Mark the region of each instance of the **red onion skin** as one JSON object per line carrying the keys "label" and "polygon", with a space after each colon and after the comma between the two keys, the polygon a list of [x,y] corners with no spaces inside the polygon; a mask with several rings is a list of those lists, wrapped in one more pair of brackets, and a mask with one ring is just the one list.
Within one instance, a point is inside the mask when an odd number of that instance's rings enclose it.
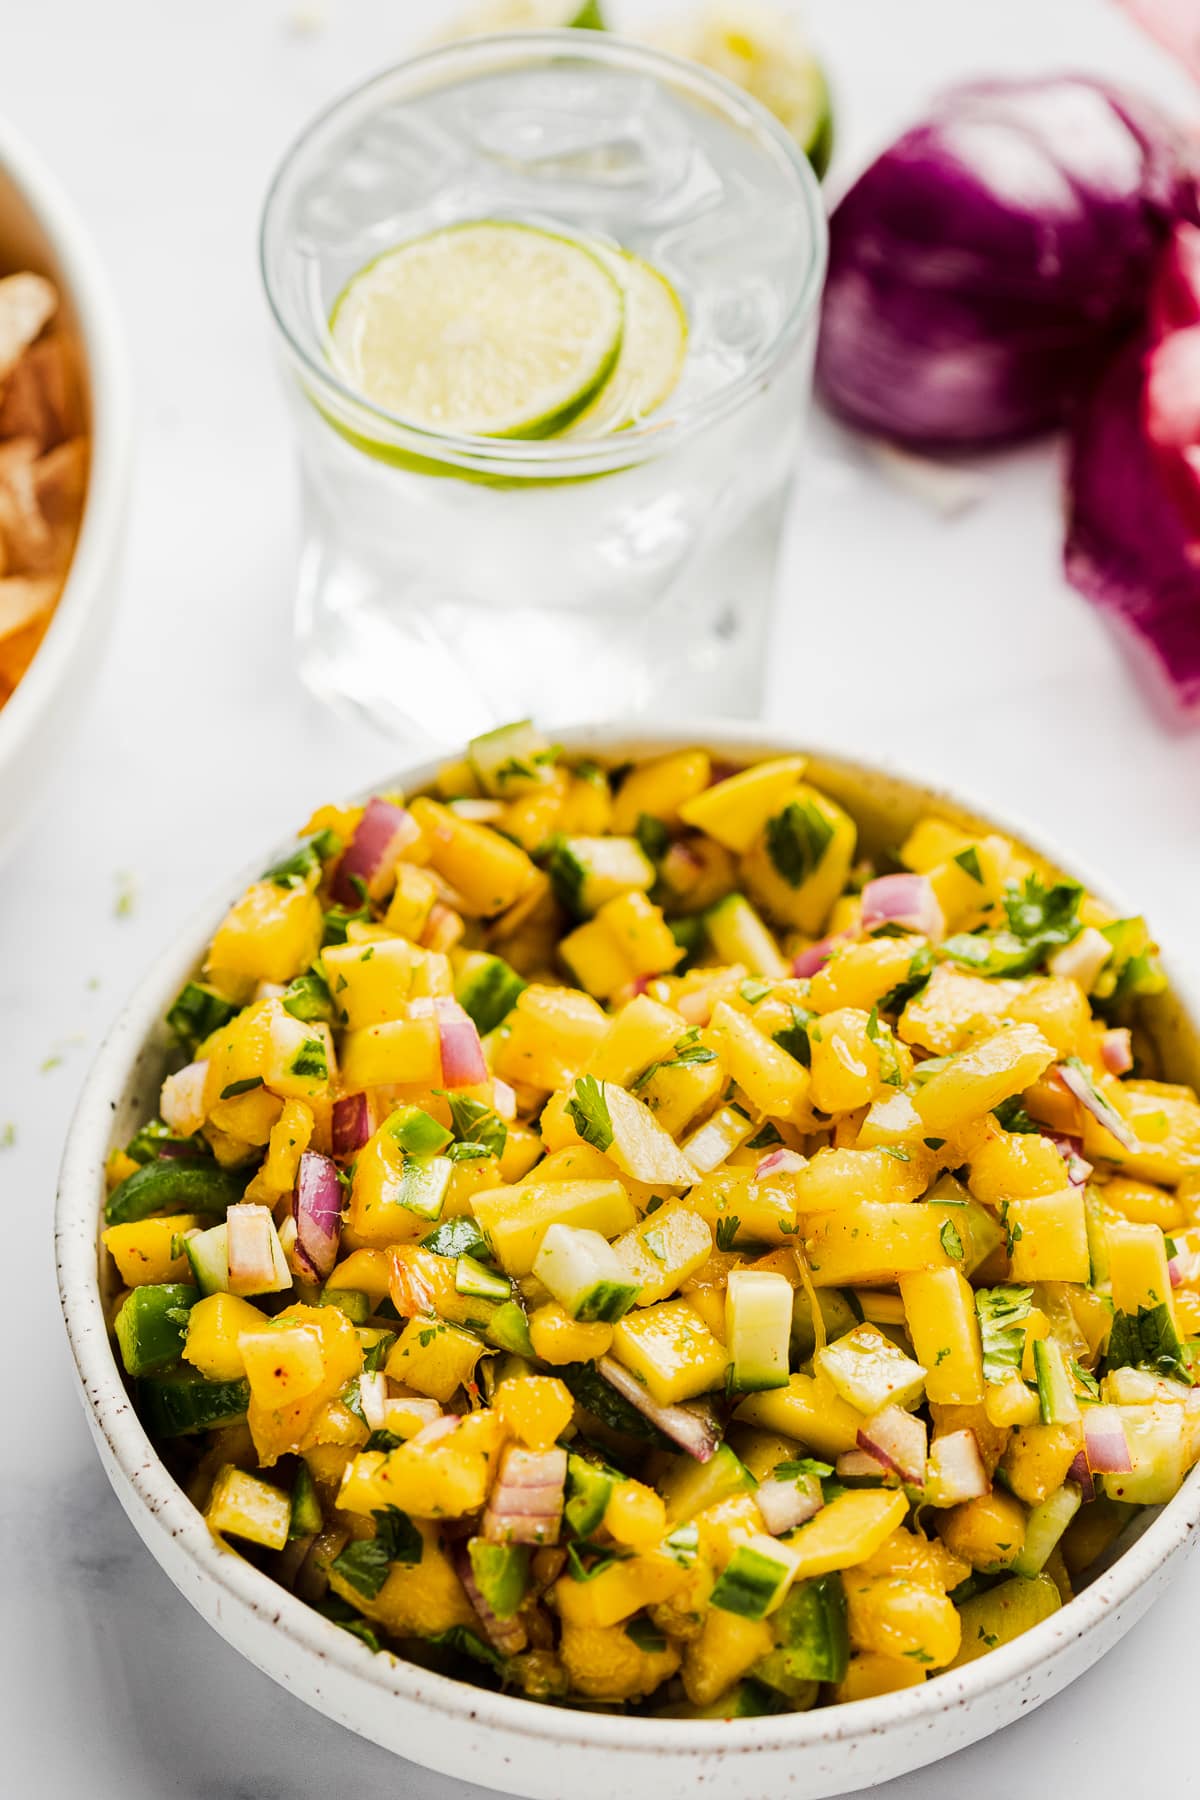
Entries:
{"label": "red onion skin", "polygon": [[1095,1488],[1091,1472],[1087,1462],[1086,1451],[1081,1449],[1075,1457],[1068,1472],[1068,1480],[1075,1482],[1081,1489],[1084,1502],[1091,1502],[1095,1497]]}
{"label": "red onion skin", "polygon": [[916,1486],[923,1485],[926,1473],[927,1451],[927,1432],[923,1422],[894,1405],[888,1405],[858,1428],[857,1439],[859,1448],[899,1476],[904,1481]]}
{"label": "red onion skin", "polygon": [[1129,1072],[1133,1067],[1133,1059],[1129,1029],[1118,1029],[1105,1032],[1100,1043],[1101,1058],[1107,1071],[1118,1076]]}
{"label": "red onion skin", "polygon": [[611,1357],[603,1356],[596,1363],[597,1372],[640,1412],[697,1461],[704,1463],[712,1458],[721,1440],[721,1433],[715,1421],[684,1405],[661,1406],[652,1400],[638,1379]]}
{"label": "red onion skin", "polygon": [[799,953],[793,958],[792,969],[793,976],[797,978],[809,978],[817,974],[829,961],[839,944],[843,940],[841,935],[820,940]]}
{"label": "red onion skin", "polygon": [[1106,1407],[1084,1408],[1085,1455],[1091,1473],[1130,1473],[1133,1467],[1124,1430],[1118,1415],[1110,1419],[1100,1420],[1100,1413],[1113,1413],[1114,1409]]}
{"label": "red onion skin", "polygon": [[936,939],[944,935],[944,918],[932,886],[927,877],[919,874],[899,873],[877,878],[867,883],[863,890],[861,920],[863,931],[870,931],[884,924],[895,924]]}
{"label": "red onion skin", "polygon": [[366,1091],[338,1098],[332,1109],[331,1138],[334,1157],[341,1159],[353,1156],[367,1143],[374,1129],[371,1105]]}
{"label": "red onion skin", "polygon": [[1102,1097],[1094,1093],[1089,1080],[1068,1064],[1059,1064],[1056,1070],[1059,1079],[1081,1106],[1095,1118],[1097,1123],[1129,1151],[1136,1151],[1138,1142],[1131,1126],[1110,1108]]}
{"label": "red onion skin", "polygon": [[332,897],[339,904],[351,907],[360,899],[355,879],[363,881],[372,894],[386,877],[400,853],[420,836],[420,830],[412,816],[403,808],[374,796],[368,802],[350,843],[338,864],[331,886]]}
{"label": "red onion skin", "polygon": [[[906,133],[868,168],[834,211],[817,362],[817,384],[832,408],[860,428],[915,445],[954,447],[1016,439],[1058,423],[1125,333],[1140,318],[1150,266],[1174,215],[1192,204],[1180,150],[1169,127],[1141,104],[1082,77],[968,83],[941,97],[927,120]],[[1059,199],[1036,209],[1023,200],[1030,191]]]}

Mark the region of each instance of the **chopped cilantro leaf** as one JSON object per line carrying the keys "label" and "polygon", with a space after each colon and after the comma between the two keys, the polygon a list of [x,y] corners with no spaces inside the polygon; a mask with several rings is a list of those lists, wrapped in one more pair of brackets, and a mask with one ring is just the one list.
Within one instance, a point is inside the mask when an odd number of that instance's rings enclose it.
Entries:
{"label": "chopped cilantro leaf", "polygon": [[566,1108],[580,1136],[587,1142],[602,1152],[606,1152],[613,1144],[614,1134],[610,1113],[603,1086],[595,1077],[585,1075],[577,1078],[571,1098],[566,1102]]}

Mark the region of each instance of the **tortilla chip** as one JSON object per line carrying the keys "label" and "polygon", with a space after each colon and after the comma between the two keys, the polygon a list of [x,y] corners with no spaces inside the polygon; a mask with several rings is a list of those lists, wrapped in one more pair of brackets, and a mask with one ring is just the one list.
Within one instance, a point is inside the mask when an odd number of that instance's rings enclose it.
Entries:
{"label": "tortilla chip", "polygon": [[28,271],[0,278],[0,379],[6,378],[27,349],[40,334],[57,309],[58,297],[54,286],[42,276]]}

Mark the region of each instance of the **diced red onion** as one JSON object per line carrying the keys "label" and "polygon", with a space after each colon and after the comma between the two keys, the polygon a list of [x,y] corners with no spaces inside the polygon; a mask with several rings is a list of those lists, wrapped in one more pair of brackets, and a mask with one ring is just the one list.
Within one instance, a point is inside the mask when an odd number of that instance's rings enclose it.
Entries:
{"label": "diced red onion", "polygon": [[368,802],[347,848],[338,864],[331,887],[332,898],[340,904],[352,907],[359,899],[357,881],[364,882],[368,895],[376,897],[383,892],[399,857],[421,838],[421,829],[407,809],[373,796]]}
{"label": "diced red onion", "polygon": [[300,1157],[293,1192],[292,1208],[297,1230],[296,1256],[313,1280],[324,1281],[332,1271],[337,1259],[342,1227],[342,1189],[336,1165],[322,1153],[306,1150]]}
{"label": "diced red onion", "polygon": [[434,1004],[439,1034],[443,1085],[450,1089],[474,1086],[487,1082],[489,1075],[477,1027],[462,1007],[456,1001],[439,999]]}
{"label": "diced red onion", "polygon": [[204,1092],[208,1067],[207,1061],[196,1061],[166,1078],[161,1086],[160,1111],[163,1120],[170,1130],[182,1136],[190,1136],[197,1132],[205,1122]]}
{"label": "diced red onion", "polygon": [[1100,1055],[1107,1071],[1117,1077],[1129,1072],[1133,1067],[1133,1059],[1130,1030],[1126,1028],[1106,1030],[1100,1041]]}
{"label": "diced red onion", "polygon": [[460,1422],[459,1416],[454,1414],[445,1414],[433,1419],[420,1430],[409,1442],[426,1446],[436,1442],[452,1434],[458,1429]]}
{"label": "diced red onion", "polygon": [[689,1025],[700,1026],[706,1025],[710,1022],[714,1003],[714,996],[711,987],[704,986],[680,995],[674,1007],[685,1019]]}
{"label": "diced red onion", "polygon": [[1184,1284],[1184,1274],[1179,1257],[1173,1257],[1168,1260],[1167,1268],[1171,1285],[1174,1290]]}
{"label": "diced red onion", "polygon": [[806,1167],[806,1159],[796,1151],[788,1148],[780,1148],[770,1152],[760,1160],[755,1169],[753,1178],[756,1182],[766,1179],[770,1176],[796,1172]]}
{"label": "diced red onion", "polygon": [[1138,1140],[1132,1128],[1098,1090],[1085,1072],[1069,1063],[1059,1063],[1056,1071],[1060,1079],[1075,1098],[1117,1142],[1130,1152],[1137,1151]]}
{"label": "diced red onion", "polygon": [[464,928],[460,915],[443,901],[437,900],[432,906],[419,940],[420,947],[445,953],[462,937]]}
{"label": "diced red onion", "polygon": [[372,1431],[384,1428],[388,1395],[387,1380],[383,1371],[371,1371],[360,1374],[358,1381],[359,1402],[366,1423]]}
{"label": "diced red onion", "polygon": [[881,1459],[862,1449],[854,1449],[842,1453],[837,1457],[836,1472],[839,1477],[856,1479],[865,1478],[881,1478],[894,1473]]}
{"label": "diced red onion", "polygon": [[813,1517],[824,1505],[820,1481],[816,1476],[809,1475],[793,1480],[769,1478],[760,1482],[754,1496],[768,1531],[771,1535],[778,1536]]}
{"label": "diced red onion", "polygon": [[1080,1487],[1084,1503],[1095,1499],[1095,1488],[1085,1449],[1081,1449],[1074,1458],[1068,1471],[1067,1479]]}
{"label": "diced red onion", "polygon": [[856,1434],[859,1448],[877,1459],[909,1485],[924,1486],[927,1458],[927,1429],[923,1421],[895,1404],[889,1404],[868,1419]]}
{"label": "diced red onion", "polygon": [[830,959],[838,946],[844,940],[844,934],[837,934],[820,940],[800,952],[793,958],[792,967],[793,976],[800,978],[809,978],[817,974]]}
{"label": "diced red onion", "polygon": [[490,1542],[509,1543],[554,1544],[558,1540],[564,1497],[567,1463],[566,1451],[559,1447],[538,1453],[510,1444],[502,1454],[498,1476],[481,1521],[481,1534]]}
{"label": "diced red onion", "polygon": [[597,1372],[618,1392],[659,1430],[700,1463],[708,1462],[715,1453],[721,1440],[720,1429],[712,1413],[682,1404],[660,1405],[651,1399],[642,1383],[621,1364],[611,1357],[603,1356],[596,1363]]}
{"label": "diced red onion", "polygon": [[498,1617],[484,1598],[475,1581],[467,1539],[461,1539],[455,1545],[453,1555],[456,1571],[487,1639],[500,1654],[506,1657],[520,1654],[527,1646],[529,1637],[518,1615],[503,1620]]}
{"label": "diced red onion", "polygon": [[274,1224],[270,1210],[266,1206],[242,1201],[229,1207],[226,1214],[228,1270],[230,1291],[236,1294],[270,1291],[275,1285],[277,1274],[274,1252]]}
{"label": "diced red onion", "polygon": [[184,1159],[203,1154],[203,1150],[190,1140],[179,1140],[165,1138],[158,1141],[156,1148],[158,1159]]}
{"label": "diced red onion", "polygon": [[332,1151],[335,1158],[344,1159],[353,1156],[366,1144],[376,1127],[375,1109],[366,1091],[340,1097],[333,1105],[331,1128]]}
{"label": "diced red onion", "polygon": [[492,1110],[502,1119],[508,1122],[515,1121],[517,1114],[517,1103],[515,1091],[509,1084],[496,1076],[492,1076]]}
{"label": "diced red onion", "polygon": [[1125,1432],[1119,1410],[1111,1405],[1095,1405],[1082,1408],[1087,1463],[1092,1473],[1129,1473],[1133,1468]]}
{"label": "diced red onion", "polygon": [[1098,928],[1087,926],[1067,943],[1052,953],[1046,962],[1050,974],[1075,981],[1086,993],[1090,993],[1101,970],[1111,958],[1113,946]]}
{"label": "diced red onion", "polygon": [[1042,1134],[1048,1138],[1060,1152],[1066,1164],[1068,1179],[1072,1186],[1084,1187],[1093,1172],[1093,1165],[1082,1154],[1083,1148],[1081,1139],[1073,1136],[1046,1131]]}
{"label": "diced red onion", "polygon": [[885,924],[899,925],[933,939],[940,939],[945,933],[944,915],[928,877],[922,874],[896,873],[870,880],[863,889],[861,922],[863,931],[871,931]]}
{"label": "diced red onion", "polygon": [[939,1502],[949,1505],[984,1496],[990,1491],[991,1484],[974,1429],[965,1428],[935,1437],[930,1451],[929,1476],[936,1476]]}

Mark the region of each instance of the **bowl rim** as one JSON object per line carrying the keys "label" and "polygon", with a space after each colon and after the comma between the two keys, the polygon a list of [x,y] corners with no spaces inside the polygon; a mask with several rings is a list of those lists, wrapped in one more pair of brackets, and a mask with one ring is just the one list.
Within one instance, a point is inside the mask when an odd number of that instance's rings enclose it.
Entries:
{"label": "bowl rim", "polygon": [[[1138,1538],[1063,1609],[1005,1646],[917,1687],[806,1712],[740,1719],[684,1720],[638,1718],[542,1704],[427,1670],[393,1653],[377,1654],[211,1536],[202,1515],[171,1476],[131,1405],[106,1329],[99,1287],[97,1185],[108,1150],[112,1112],[161,1013],[164,988],[186,977],[237,882],[254,879],[259,860],[215,894],[143,977],[96,1056],[67,1136],[55,1213],[56,1270],[65,1325],[90,1418],[133,1494],[218,1593],[221,1631],[228,1637],[233,1615],[266,1614],[281,1636],[364,1688],[411,1701],[512,1737],[562,1742],[596,1752],[693,1758],[818,1749],[963,1714],[988,1694],[1048,1668],[1136,1593],[1189,1538],[1200,1519],[1200,1464],[1190,1472],[1178,1494],[1155,1513]],[[700,745],[732,759],[803,753],[903,783],[988,821],[1119,905],[1121,896],[1077,859],[1046,849],[1018,818],[998,814],[969,794],[890,761],[865,760],[844,744],[807,742],[784,729],[707,717],[678,722],[593,724],[554,733],[568,752],[620,758]],[[411,764],[364,791],[416,790],[432,781],[446,754]],[[1172,987],[1188,1015],[1200,1021],[1200,986],[1185,968],[1168,963]]]}
{"label": "bowl rim", "polygon": [[10,182],[47,240],[58,267],[58,284],[77,315],[90,401],[90,436],[87,486],[82,524],[61,593],[45,636],[7,703],[0,710],[0,770],[14,757],[63,683],[71,661],[85,635],[96,593],[113,567],[123,528],[124,504],[130,475],[133,411],[131,377],[115,298],[106,270],[72,200],[26,137],[0,116],[0,179]]}

